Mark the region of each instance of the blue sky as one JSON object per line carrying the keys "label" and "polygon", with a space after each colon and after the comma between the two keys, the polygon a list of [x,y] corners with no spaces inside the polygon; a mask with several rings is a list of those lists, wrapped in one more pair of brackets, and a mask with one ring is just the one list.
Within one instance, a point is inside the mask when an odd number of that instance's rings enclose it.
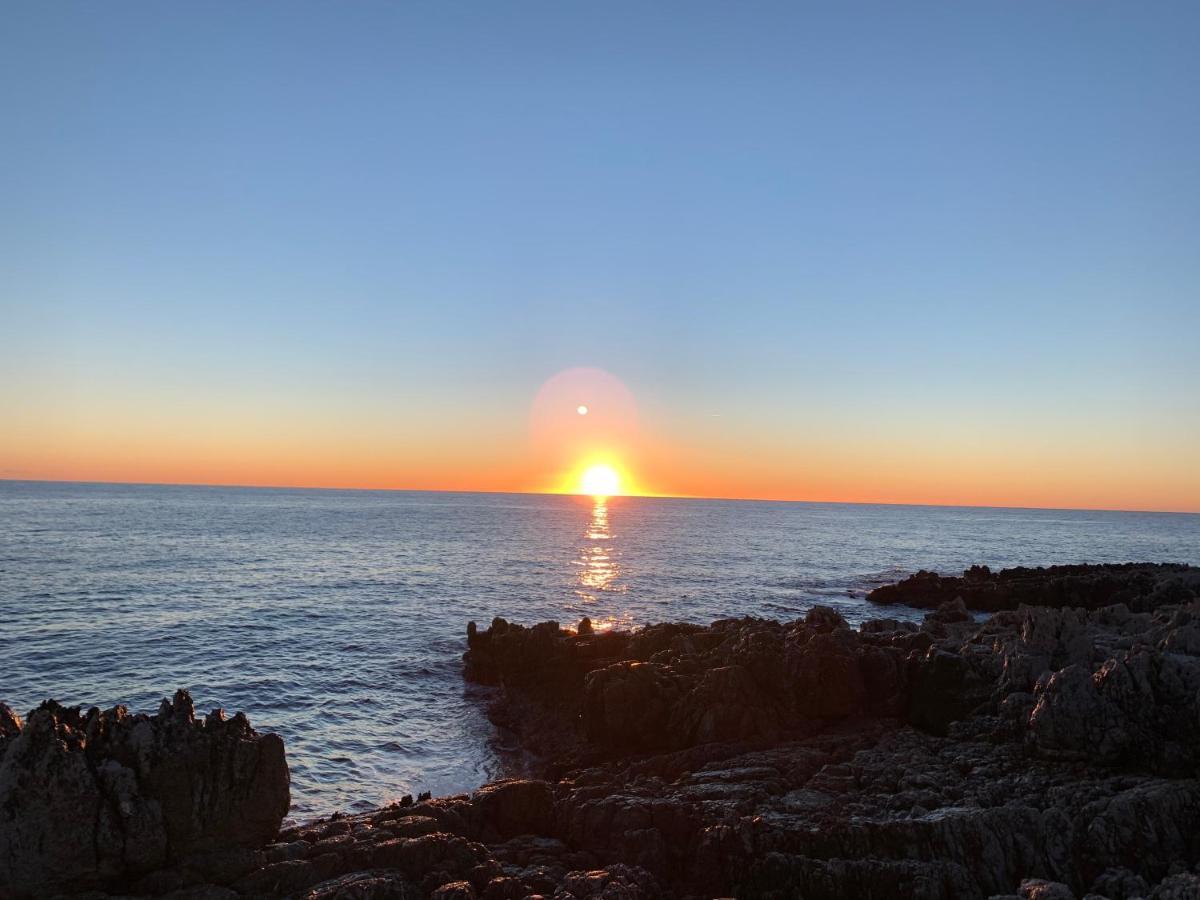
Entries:
{"label": "blue sky", "polygon": [[[980,441],[1082,454],[1085,470],[1129,481],[1155,470],[1200,506],[1198,360],[1200,247],[1200,5],[1065,3],[702,4],[70,3],[8,5],[0,18],[0,322],[5,333],[0,410],[21,427],[10,470],[29,471],[33,447],[119,422],[193,416],[207,432],[225,422],[337,422],[364,442],[391,421],[386,440],[414,446],[469,426],[514,442],[534,391],[556,370],[590,364],[617,374],[638,397],[646,425],[680,448],[721,445],[735,459],[809,450],[813,433],[860,447],[891,439],[969,449]],[[1149,478],[1144,495],[1160,506],[1170,484]]]}

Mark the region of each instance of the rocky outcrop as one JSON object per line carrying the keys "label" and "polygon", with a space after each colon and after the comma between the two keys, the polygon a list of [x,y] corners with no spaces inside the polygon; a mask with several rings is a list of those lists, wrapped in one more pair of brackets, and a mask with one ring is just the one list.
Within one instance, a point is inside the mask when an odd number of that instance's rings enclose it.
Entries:
{"label": "rocky outcrop", "polygon": [[[554,838],[603,860],[638,864],[678,896],[819,897],[1136,897],[1190,890],[1200,852],[1200,784],[1196,780],[1200,735],[1200,603],[1192,598],[1196,571],[1186,567],[1128,566],[1020,570],[1019,577],[974,571],[984,602],[1013,607],[981,622],[970,612],[978,597],[946,591],[920,628],[893,620],[871,620],[854,632],[831,610],[814,610],[802,621],[725,620],[706,627],[664,625],[606,639],[623,659],[573,646],[590,638],[548,623],[529,630],[505,623],[506,658],[491,655],[488,632],[474,632],[467,657],[467,673],[482,665],[505,690],[495,708],[536,710],[546,696],[521,686],[537,682],[538,658],[573,659],[570,687],[551,701],[570,715],[532,714],[522,737],[535,752],[569,744],[568,772],[544,768],[557,782]],[[1019,605],[1011,596],[1044,597],[1050,605]]]}
{"label": "rocky outcrop", "polygon": [[1182,604],[1200,596],[1200,568],[1176,564],[1126,563],[1102,565],[1067,565],[1031,568],[1020,567],[993,572],[986,566],[972,566],[959,577],[943,576],[923,570],[895,584],[882,586],[870,592],[867,599],[872,602],[932,609],[961,598],[967,609],[990,612],[1016,609],[1022,605],[1095,609],[1121,603],[1136,611],[1149,611],[1161,606]]}
{"label": "rocky outcrop", "polygon": [[[881,618],[852,629],[832,610],[818,608],[789,623],[747,618],[697,625],[658,625],[627,633],[562,628],[554,622],[525,627],[497,619],[488,630],[469,627],[465,676],[498,687],[492,718],[517,732],[540,778],[503,779],[464,796],[402,801],[362,815],[332,817],[286,829],[273,840],[170,856],[167,864],[121,887],[129,893],[212,900],[255,897],[519,900],[626,900],[940,898],[1200,898],[1200,602],[1189,593],[1193,569],[1137,566],[1119,571],[1156,572],[1151,587],[1102,607],[1085,591],[1081,605],[1019,605],[978,621],[961,592],[945,598],[919,625]],[[6,759],[32,728],[0,709],[0,750]],[[1069,569],[1079,583],[1110,584],[1112,572]],[[1048,596],[1064,597],[1060,573],[1049,577]]]}
{"label": "rocky outcrop", "polygon": [[276,736],[256,734],[241,713],[227,720],[220,710],[197,722],[190,696],[180,691],[154,715],[131,715],[121,706],[106,711],[67,709],[49,700],[22,722],[5,707],[0,712],[0,894],[31,895],[54,889],[93,887],[126,880],[187,857],[235,848],[257,848],[274,837],[289,806],[289,782],[282,741]]}
{"label": "rocky outcrop", "polygon": [[856,632],[835,611],[817,606],[802,620],[786,623],[750,618],[723,620],[706,627],[682,625],[651,626],[639,632],[583,635],[547,622],[528,629],[499,620],[487,631],[469,630],[464,676],[507,688],[493,709],[493,718],[520,733],[527,748],[562,765],[595,762],[634,752],[676,751],[707,743],[817,733],[830,722],[861,716],[898,717],[905,712],[910,674],[909,653],[926,650],[933,640],[911,626]]}
{"label": "rocky outcrop", "polygon": [[1106,660],[1095,672],[1082,665],[1072,665],[1053,673],[1035,689],[1036,704],[1029,717],[1030,741],[1042,755],[1087,760],[1114,765],[1131,765],[1172,774],[1193,775],[1200,764],[1200,658],[1141,650]]}

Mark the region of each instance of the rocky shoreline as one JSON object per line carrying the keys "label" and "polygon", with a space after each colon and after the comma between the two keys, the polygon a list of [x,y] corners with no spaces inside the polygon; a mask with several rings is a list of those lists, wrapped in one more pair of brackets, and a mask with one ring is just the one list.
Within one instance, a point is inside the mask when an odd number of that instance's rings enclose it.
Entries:
{"label": "rocky shoreline", "polygon": [[[485,630],[469,625],[463,677],[498,688],[488,715],[517,738],[525,754],[524,777],[489,784],[469,796],[404,801],[361,815],[332,817],[279,831],[289,800],[282,742],[218,711],[198,720],[183,691],[152,716],[66,709],[48,701],[23,720],[0,705],[0,897],[165,896],[180,900],[232,900],[239,897],[438,900],[770,898],[1189,898],[1200,894],[1200,568],[1129,564],[992,571],[976,566],[954,579],[923,572],[871,594],[882,615],[854,630],[832,609],[816,607],[800,620],[729,619],[707,625],[662,624],[627,633],[495,621]],[[885,617],[893,602],[930,610],[921,626]]]}

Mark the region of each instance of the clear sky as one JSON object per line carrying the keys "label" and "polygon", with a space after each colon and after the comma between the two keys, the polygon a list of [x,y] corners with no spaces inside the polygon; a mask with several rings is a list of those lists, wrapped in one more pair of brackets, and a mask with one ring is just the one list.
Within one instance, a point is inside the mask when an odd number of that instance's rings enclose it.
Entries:
{"label": "clear sky", "polygon": [[[256,3],[8,3],[0,14],[0,477],[498,490],[561,488],[571,452],[608,454],[640,491],[705,496],[1200,510],[1200,3],[1075,2],[685,3]],[[589,366],[626,411],[575,440],[548,449],[535,398],[555,374]]]}

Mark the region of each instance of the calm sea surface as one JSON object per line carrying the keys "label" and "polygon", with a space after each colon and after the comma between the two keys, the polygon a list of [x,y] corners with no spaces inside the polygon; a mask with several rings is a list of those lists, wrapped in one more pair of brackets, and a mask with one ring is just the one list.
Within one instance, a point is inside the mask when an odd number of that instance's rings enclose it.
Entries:
{"label": "calm sea surface", "polygon": [[640,624],[668,620],[706,621],[745,614],[794,619],[815,602],[835,606],[853,623],[871,615],[865,592],[923,567],[953,574],[974,563],[1009,565],[1142,560],[1200,563],[1200,515],[615,498],[605,504],[560,496],[61,484],[0,481],[0,698],[24,713],[49,696],[68,703],[151,710],[177,687],[189,688],[203,712],[214,706],[246,711],[255,727],[284,735],[293,779],[293,817],[364,808],[408,793],[468,791],[498,771],[480,689],[464,686],[460,675],[467,620],[486,623],[496,614],[525,624],[553,618],[567,625],[586,615],[598,623]]}

